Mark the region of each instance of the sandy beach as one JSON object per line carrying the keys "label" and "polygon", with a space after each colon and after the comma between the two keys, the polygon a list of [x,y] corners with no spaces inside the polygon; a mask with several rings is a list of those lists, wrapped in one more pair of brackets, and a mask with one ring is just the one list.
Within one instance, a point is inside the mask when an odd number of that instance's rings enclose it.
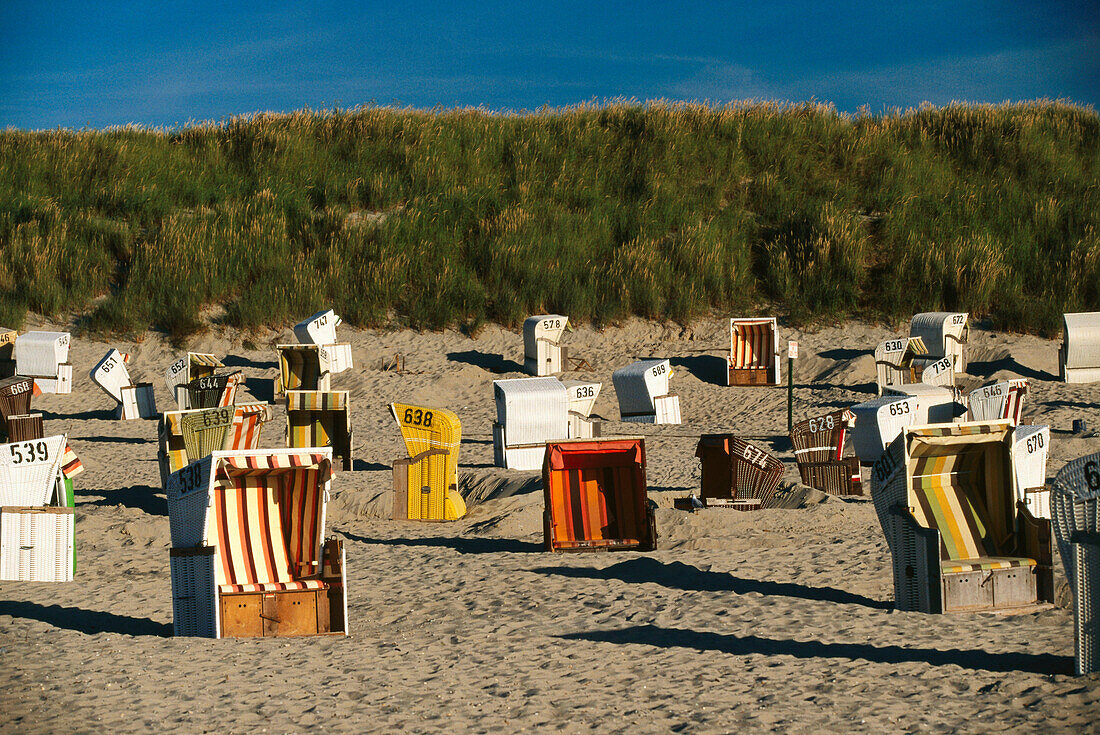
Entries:
{"label": "sandy beach", "polygon": [[[676,511],[672,499],[699,487],[699,464],[693,453],[700,433],[733,431],[778,454],[790,483],[799,477],[786,441],[786,390],[724,386],[729,322],[715,318],[686,327],[639,321],[599,330],[584,325],[565,337],[571,353],[589,359],[596,372],[565,375],[603,381],[595,412],[605,418],[604,432],[646,435],[650,497],[657,502],[658,551],[551,555],[542,550],[542,493],[538,474],[492,467],[493,379],[522,376],[522,336],[492,325],[477,334],[339,329],[340,340],[352,343],[355,368],[333,378],[333,388],[350,390],[356,455],[354,471],[337,473],[328,512],[329,533],[344,540],[349,570],[350,637],[233,640],[173,638],[167,507],[156,463],[156,421],[114,421],[111,401],[87,376],[110,345],[132,353],[131,376],[156,386],[158,408],[171,407],[162,372],[179,352],[153,332],[139,342],[74,340],[74,392],[36,397],[32,408],[45,414],[47,434],[66,432],[87,470],[76,479],[77,577],[71,584],[0,582],[0,730],[7,732],[440,732],[850,732],[1089,732],[1100,716],[1100,677],[1073,677],[1073,618],[1055,551],[1060,605],[1020,615],[900,613],[893,611],[890,554],[870,501],[811,496],[809,506],[747,513]],[[1072,435],[1073,418],[1099,424],[1100,385],[1059,383],[1056,341],[999,333],[980,323],[972,327],[963,392],[993,380],[1021,376],[1031,380],[1024,419],[1052,426],[1048,479],[1069,460],[1100,449],[1100,438]],[[391,464],[405,449],[386,404],[396,400],[448,407],[463,420],[459,481],[471,511],[449,525],[391,521]],[[854,322],[807,331],[783,327],[780,338],[800,341],[794,392],[795,420],[874,397],[874,345],[906,328]],[[612,370],[641,357],[671,357],[684,423],[678,427],[621,424],[611,378]],[[245,335],[215,327],[188,345],[245,372],[254,398],[268,399],[277,367],[274,344],[293,340],[291,330]],[[277,404],[261,445],[283,446],[285,410]],[[381,369],[395,353],[404,358],[404,373]],[[31,319],[24,329],[57,327]]]}

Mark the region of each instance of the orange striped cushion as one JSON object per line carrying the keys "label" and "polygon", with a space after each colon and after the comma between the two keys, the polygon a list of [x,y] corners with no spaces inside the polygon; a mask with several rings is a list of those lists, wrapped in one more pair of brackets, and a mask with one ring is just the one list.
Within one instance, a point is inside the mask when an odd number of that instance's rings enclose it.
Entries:
{"label": "orange striped cushion", "polygon": [[322,589],[326,587],[325,583],[318,579],[290,582],[251,584],[224,584],[219,586],[219,592],[227,593],[265,592],[307,590],[312,589]]}

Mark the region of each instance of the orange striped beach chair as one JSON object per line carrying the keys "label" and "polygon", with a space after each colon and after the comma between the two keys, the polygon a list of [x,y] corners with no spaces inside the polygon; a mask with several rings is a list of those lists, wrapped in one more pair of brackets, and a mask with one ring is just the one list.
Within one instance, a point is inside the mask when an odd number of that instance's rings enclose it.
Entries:
{"label": "orange striped beach chair", "polygon": [[892,553],[896,605],[899,610],[935,613],[1019,608],[1053,600],[1053,574],[1050,520],[1035,518],[1018,496],[1016,465],[1025,460],[1017,434],[1021,431],[1006,420],[911,426],[902,431],[871,469],[872,499]]}
{"label": "orange striped beach chair", "polygon": [[326,504],[333,475],[331,449],[289,450],[218,451],[172,474],[167,485],[172,548],[170,554],[175,635],[219,638],[347,634],[346,564],[341,541],[324,539]]}
{"label": "orange striped beach chair", "polygon": [[770,318],[730,318],[731,352],[728,361],[728,385],[759,385],[774,386],[780,384],[779,336],[776,317]]}
{"label": "orange striped beach chair", "polygon": [[[202,458],[215,449],[249,450],[258,448],[262,427],[271,417],[270,408],[267,404],[251,403],[227,407],[166,412],[162,415],[158,430],[159,443],[158,460],[160,467],[162,486],[166,488],[168,477],[191,462]],[[193,423],[197,425],[191,429],[201,431],[208,429],[212,432],[222,431],[220,441],[209,442],[214,438],[208,435],[206,445],[211,448],[207,451],[201,451],[195,437],[191,436],[192,448],[202,452],[198,454],[189,453],[184,428],[185,423]],[[192,415],[199,418],[188,420]]]}
{"label": "orange striped beach chair", "polygon": [[644,438],[627,437],[553,442],[547,444],[543,469],[545,546],[547,551],[650,550],[655,549],[657,536],[654,513],[646,494],[645,455]]}

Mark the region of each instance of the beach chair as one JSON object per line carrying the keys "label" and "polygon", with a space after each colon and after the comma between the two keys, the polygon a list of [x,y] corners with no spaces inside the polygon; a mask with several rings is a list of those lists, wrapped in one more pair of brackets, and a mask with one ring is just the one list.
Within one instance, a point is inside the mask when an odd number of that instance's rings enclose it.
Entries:
{"label": "beach chair", "polygon": [[16,375],[16,364],[14,358],[14,347],[18,334],[15,330],[0,327],[0,378],[7,378]]}
{"label": "beach chair", "polygon": [[670,394],[669,382],[672,375],[670,361],[666,359],[639,360],[614,372],[612,378],[619,404],[621,420],[626,422],[664,424],[681,424],[679,396]]}
{"label": "beach chair", "polygon": [[225,366],[212,354],[188,352],[185,356],[178,359],[169,366],[165,373],[165,380],[169,393],[177,403],[178,410],[186,410],[193,407],[189,404],[187,386],[193,379],[213,376],[216,370]]}
{"label": "beach chair", "polygon": [[1100,312],[1085,312],[1063,314],[1063,340],[1059,350],[1060,378],[1067,383],[1083,383],[1100,381]]}
{"label": "beach chair", "polygon": [[404,439],[408,457],[393,460],[393,484],[394,490],[393,519],[399,520],[450,521],[459,519],[467,513],[465,503],[458,490],[457,458],[461,440],[461,426],[457,415],[448,410],[392,402],[390,409]]}
{"label": "beach chair", "polygon": [[524,371],[532,375],[540,377],[554,375],[566,369],[567,356],[566,349],[560,343],[561,338],[568,325],[568,317],[561,315],[536,315],[526,319],[523,326],[524,346]]}
{"label": "beach chair", "polygon": [[731,353],[728,359],[728,385],[779,385],[781,380],[778,330],[776,317],[770,318],[731,318],[730,323],[731,345]]}
{"label": "beach chair", "polygon": [[927,355],[914,359],[913,364],[917,367],[923,367],[949,356],[955,372],[966,372],[965,348],[969,335],[968,314],[949,312],[931,312],[914,315],[911,321],[909,337],[920,337],[928,351]]}
{"label": "beach chair", "polygon": [[153,387],[151,383],[133,383],[126,367],[130,356],[112,348],[91,371],[91,380],[118,404],[116,411],[117,417],[124,420],[139,419],[150,419],[158,417]]}
{"label": "beach chair", "polygon": [[508,469],[535,470],[542,467],[547,442],[568,439],[569,426],[568,407],[568,390],[558,379],[551,377],[497,380],[493,382],[494,398],[498,418],[493,425],[494,464]]}
{"label": "beach chair", "polygon": [[27,416],[30,412],[31,400],[34,394],[34,379],[26,377],[13,377],[0,379],[0,430],[5,438],[11,435],[11,423],[16,417]]}
{"label": "beach chair", "polygon": [[14,349],[17,375],[34,379],[37,389],[44,393],[69,394],[72,388],[72,365],[68,361],[68,354],[70,343],[70,333],[31,331],[17,337]]}
{"label": "beach chair", "polygon": [[1014,468],[1016,479],[1017,500],[1025,505],[1031,515],[1040,519],[1051,519],[1050,490],[1047,484],[1047,462],[1050,443],[1050,427],[1046,425],[1012,425],[1016,426],[1013,436],[1013,445]]}
{"label": "beach chair", "polygon": [[791,440],[803,484],[823,491],[831,495],[846,496],[863,494],[859,459],[855,456],[843,457],[844,442],[855,421],[855,416],[851,410],[841,410],[807,419],[794,425],[789,435]]}
{"label": "beach chair", "polygon": [[874,465],[871,475],[871,497],[892,554],[896,609],[931,613],[1012,609],[1054,600],[1050,520],[1036,519],[1019,499],[1014,468],[1018,458],[1013,428],[1008,420],[908,426]]}
{"label": "beach chair", "polygon": [[982,421],[1000,419],[1009,419],[1014,426],[1021,423],[1023,403],[1028,390],[1028,382],[1025,378],[996,382],[976,389],[967,396],[966,403],[968,407],[967,421]]}
{"label": "beach chair", "polygon": [[[956,400],[955,392],[951,388],[914,383],[897,386],[886,386],[884,397],[851,406],[851,410],[855,416],[855,423],[851,433],[853,448],[862,465],[873,465],[879,458],[885,449],[907,426],[951,422],[966,411]],[[894,391],[909,391],[904,393]]]}
{"label": "beach chair", "polygon": [[218,451],[170,475],[167,491],[171,541],[170,558],[174,632],[176,636],[225,637],[255,637],[348,634],[345,555],[340,540],[324,540],[327,502],[333,475],[331,448],[312,448],[307,450],[279,449]]}
{"label": "beach chair", "polygon": [[1071,461],[1060,470],[1051,484],[1052,519],[1060,555],[1074,598],[1075,658],[1076,674],[1081,675],[1100,671],[1100,596],[1097,591],[1100,584],[1100,453],[1094,453]]}
{"label": "beach chair", "polygon": [[929,353],[920,337],[893,338],[883,341],[876,347],[875,354],[878,393],[881,397],[884,387],[916,382],[916,378],[913,360]]}
{"label": "beach chair", "polygon": [[64,434],[49,437],[0,445],[0,580],[17,581],[56,582],[72,581],[75,569],[73,478],[83,470],[82,464],[69,447]]}
{"label": "beach chair", "polygon": [[550,442],[546,445],[543,468],[545,547],[547,551],[599,551],[626,550],[649,551],[655,549],[657,536],[654,510],[647,497],[645,448],[644,439],[637,437]]}
{"label": "beach chair", "polygon": [[600,437],[602,433],[602,422],[597,418],[593,418],[591,414],[602,387],[600,382],[568,380],[563,382],[568,394],[568,418],[569,424],[568,439],[578,439]]}
{"label": "beach chair", "polygon": [[192,379],[186,385],[187,404],[190,408],[197,409],[231,406],[235,404],[237,389],[244,376],[240,371],[225,375],[211,375]]}
{"label": "beach chair", "polygon": [[695,450],[701,464],[701,486],[700,499],[704,507],[710,508],[715,507],[743,511],[757,510],[766,504],[778,487],[783,475],[783,463],[771,454],[732,434],[702,435]]}
{"label": "beach chair", "polygon": [[336,328],[343,320],[330,309],[316,312],[316,313],[295,325],[294,330],[295,336],[301,344],[324,345],[332,345],[337,343]]}
{"label": "beach chair", "polygon": [[287,391],[287,446],[295,448],[322,447],[332,447],[334,457],[340,458],[342,470],[351,470],[353,463],[353,438],[350,419],[349,391]]}
{"label": "beach chair", "polygon": [[260,403],[249,403],[226,407],[166,412],[162,415],[158,428],[158,462],[160,469],[162,487],[166,488],[168,477],[192,462],[204,458],[206,454],[193,454],[188,451],[188,440],[185,436],[185,419],[190,416],[199,416],[197,420],[187,422],[193,433],[197,427],[199,432],[211,425],[220,425],[226,411],[232,409],[232,419],[229,429],[222,438],[225,443],[220,446],[213,446],[216,442],[216,437],[208,435],[204,439],[191,435],[190,440],[191,447],[198,452],[200,446],[210,447],[209,452],[215,449],[236,450],[252,450],[258,448],[262,427],[271,417],[269,405]]}

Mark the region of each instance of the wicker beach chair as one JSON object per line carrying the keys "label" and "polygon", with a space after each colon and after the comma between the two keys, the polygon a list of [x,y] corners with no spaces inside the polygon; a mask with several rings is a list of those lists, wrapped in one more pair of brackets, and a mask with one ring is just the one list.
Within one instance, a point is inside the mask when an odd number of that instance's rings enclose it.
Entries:
{"label": "wicker beach chair", "polygon": [[681,424],[679,396],[670,394],[669,382],[673,374],[669,359],[650,359],[638,361],[614,371],[612,378],[619,404],[621,420],[626,422],[664,424]]}
{"label": "wicker beach chair", "polygon": [[913,359],[927,355],[928,351],[920,337],[910,338],[891,338],[882,342],[876,347],[875,354],[878,393],[881,396],[885,387],[917,382],[913,363]]}
{"label": "wicker beach chair", "polygon": [[295,325],[294,330],[295,336],[301,344],[324,345],[337,344],[336,327],[343,321],[332,309],[315,312],[316,313]]}
{"label": "wicker beach chair", "polygon": [[1063,314],[1063,340],[1059,350],[1060,378],[1067,383],[1083,383],[1100,381],[1100,312],[1085,312]]}
{"label": "wicker beach chair", "polygon": [[459,519],[467,513],[465,503],[458,490],[457,458],[461,440],[461,425],[456,414],[448,410],[407,404],[391,403],[390,408],[403,436],[408,456],[393,460],[393,480],[394,492],[393,519],[399,520],[450,521]]}
{"label": "wicker beach chair", "polygon": [[493,426],[494,463],[499,467],[522,470],[534,470],[542,467],[546,442],[563,440],[569,437],[568,390],[558,379],[551,377],[496,380],[493,385],[497,419]]}
{"label": "wicker beach chair", "polygon": [[790,437],[803,484],[816,488],[832,495],[846,496],[863,494],[859,459],[855,456],[843,457],[844,442],[855,421],[855,416],[851,410],[841,410],[807,419],[793,425]]}
{"label": "wicker beach chair", "polygon": [[555,375],[566,369],[567,357],[566,348],[560,344],[561,337],[568,325],[568,317],[561,315],[536,315],[526,319],[523,326],[524,346],[524,370],[531,375],[539,377]]}
{"label": "wicker beach chair", "polygon": [[287,391],[287,446],[295,448],[332,447],[333,457],[340,459],[342,470],[351,470],[353,463],[353,438],[350,417],[349,391]]}
{"label": "wicker beach chair", "polygon": [[18,334],[16,331],[4,327],[0,327],[0,378],[7,378],[16,375],[16,364],[14,358],[14,347]]}
{"label": "wicker beach chair", "polygon": [[116,409],[117,417],[124,420],[157,418],[158,415],[152,383],[134,383],[130,378],[126,365],[129,361],[129,355],[112,348],[96,365],[90,373],[91,380],[118,404]]}
{"label": "wicker beach chair", "polygon": [[545,547],[547,551],[595,551],[628,550],[648,551],[655,549],[657,536],[654,511],[647,498],[644,438],[624,437],[573,441],[551,442],[546,445],[543,469]]}
{"label": "wicker beach chair", "polygon": [[237,389],[243,378],[241,371],[237,371],[226,375],[211,375],[193,379],[186,384],[187,401],[189,406],[194,409],[223,407],[235,405]]}
{"label": "wicker beach chair", "polygon": [[[227,407],[210,409],[191,409],[183,411],[165,412],[162,416],[158,429],[159,446],[158,453],[162,487],[166,488],[168,476],[202,457],[206,454],[189,456],[184,429],[184,419],[192,415],[205,416],[207,421],[214,423],[218,421]],[[250,450],[258,448],[262,425],[271,419],[270,407],[259,402],[232,406],[232,420],[224,447],[213,447],[209,450],[218,449]],[[196,446],[196,440],[193,436],[191,445]],[[206,442],[209,447],[213,442]]]}
{"label": "wicker beach chair", "polygon": [[591,415],[602,386],[599,382],[569,380],[563,382],[568,394],[568,415],[569,427],[568,438],[573,439],[598,438],[602,433],[602,422]]}
{"label": "wicker beach chair", "polygon": [[700,498],[704,507],[713,507],[744,511],[757,510],[765,505],[777,489],[783,474],[783,463],[769,453],[732,434],[702,435],[695,451],[701,463],[701,487]]}
{"label": "wicker beach chair", "polygon": [[[901,385],[886,386],[884,397],[853,405],[851,410],[855,416],[855,424],[851,433],[853,448],[862,465],[873,465],[879,458],[885,449],[907,426],[952,422],[966,410],[956,400],[953,390],[943,387],[914,383]],[[910,391],[905,393],[893,391]]]}
{"label": "wicker beach chair", "polygon": [[728,359],[728,385],[779,385],[781,380],[777,318],[731,318],[730,323],[731,345],[731,353]]}
{"label": "wicker beach chair", "polygon": [[169,393],[177,403],[179,410],[186,410],[192,408],[198,408],[201,406],[191,406],[189,402],[188,385],[197,378],[210,377],[214,375],[216,370],[225,366],[212,354],[188,352],[185,356],[178,359],[169,366],[165,373],[165,380]]}
{"label": "wicker beach chair", "polygon": [[1014,469],[1017,460],[1013,426],[1004,420],[907,427],[871,469],[872,499],[892,555],[896,607],[900,610],[932,613],[1019,608],[1041,602],[1053,602],[1053,587],[1050,521],[1034,518],[1019,498]]}
{"label": "wicker beach chair", "polygon": [[0,380],[0,433],[5,437],[10,436],[12,430],[10,425],[13,418],[26,415],[30,413],[31,400],[34,394],[34,379],[26,377],[13,377]]}
{"label": "wicker beach chair", "polygon": [[44,393],[69,394],[72,388],[72,365],[68,361],[70,334],[61,332],[45,332],[31,331],[17,337],[14,349],[17,376],[34,378],[36,389]]}
{"label": "wicker beach chair", "polygon": [[1028,380],[1023,378],[997,382],[978,388],[968,394],[966,401],[968,407],[967,421],[982,421],[1000,419],[1009,419],[1013,425],[1020,425],[1024,400],[1028,390]]}
{"label": "wicker beach chair", "polygon": [[910,326],[910,337],[920,337],[929,353],[913,361],[914,366],[923,367],[949,356],[955,372],[964,372],[966,368],[965,349],[969,336],[968,314],[949,312],[932,312],[913,315]]}
{"label": "wicker beach chair", "polygon": [[324,539],[327,501],[333,476],[331,448],[240,451],[218,451],[170,475],[167,492],[171,538],[170,562],[175,635],[218,638],[347,634],[346,563],[341,541]]}
{"label": "wicker beach chair", "polygon": [[1070,461],[1057,474],[1050,486],[1053,526],[1064,568],[1074,596],[1075,644],[1076,673],[1080,675],[1100,671],[1100,563],[1100,453],[1095,453]]}
{"label": "wicker beach chair", "polygon": [[75,568],[74,533],[74,501],[71,478],[83,470],[82,464],[69,447],[64,434],[0,445],[0,580],[48,582],[72,581]]}

